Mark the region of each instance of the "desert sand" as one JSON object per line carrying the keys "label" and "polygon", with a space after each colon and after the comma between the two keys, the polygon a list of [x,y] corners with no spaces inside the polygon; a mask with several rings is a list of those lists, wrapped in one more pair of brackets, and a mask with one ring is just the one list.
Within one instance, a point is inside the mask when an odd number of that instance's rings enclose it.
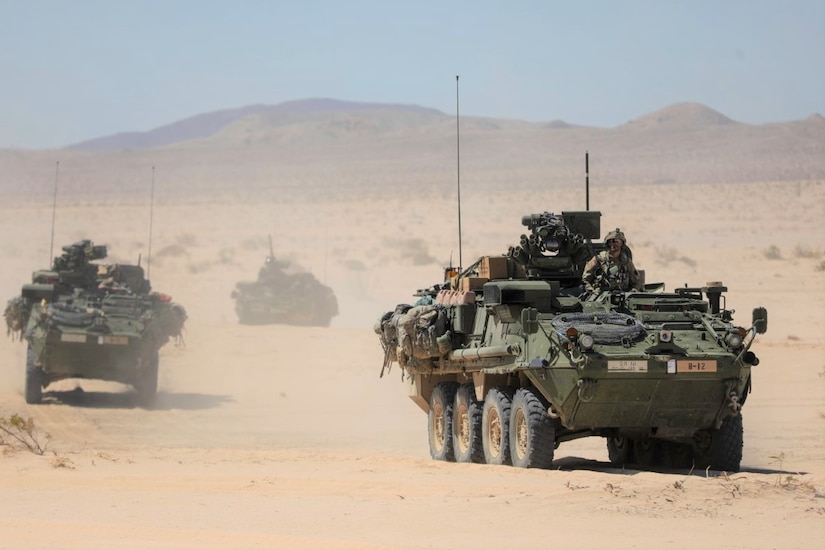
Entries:
{"label": "desert sand", "polygon": [[[0,338],[0,414],[31,417],[48,449],[42,456],[8,442],[0,447],[0,548],[497,548],[823,548],[825,538],[825,182],[593,186],[591,207],[602,211],[602,233],[621,226],[648,281],[664,281],[669,287],[723,280],[736,320],[747,326],[754,306],[768,307],[770,324],[753,348],[761,360],[744,410],[745,444],[741,472],[647,471],[611,467],[603,439],[590,438],[560,445],[551,471],[431,461],[427,448],[426,417],[405,395],[398,367],[379,379],[382,351],[372,326],[381,313],[413,299],[412,292],[437,282],[449,258],[468,264],[481,254],[499,254],[518,241],[523,213],[584,209],[580,185],[520,193],[508,183],[473,194],[471,179],[462,190],[462,244],[458,247],[455,198],[452,192],[400,193],[389,200],[319,191],[299,200],[166,200],[152,209],[152,261],[146,262],[150,215],[145,200],[127,196],[62,198],[56,213],[54,248],[85,237],[109,246],[110,260],[134,263],[141,254],[155,289],[169,294],[189,311],[183,345],[163,347],[158,399],[151,409],[138,408],[130,387],[91,381],[64,381],[47,388],[43,405],[28,406],[22,397],[25,343]],[[274,235],[276,253],[308,269],[337,293],[340,311],[329,328],[238,325],[229,294],[237,281],[253,279],[268,250],[268,234]],[[11,299],[34,270],[50,261],[51,200],[10,199],[0,205],[1,294]]]}

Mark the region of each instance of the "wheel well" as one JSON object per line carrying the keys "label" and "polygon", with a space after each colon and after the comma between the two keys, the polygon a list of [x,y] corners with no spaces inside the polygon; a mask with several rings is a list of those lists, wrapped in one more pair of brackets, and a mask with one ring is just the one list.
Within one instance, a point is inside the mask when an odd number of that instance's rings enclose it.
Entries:
{"label": "wheel well", "polygon": [[447,375],[439,375],[415,374],[407,377],[408,391],[408,395],[416,405],[418,405],[425,413],[429,413],[429,403],[434,387],[441,382],[455,382],[460,383],[467,380],[463,376],[455,374]]}

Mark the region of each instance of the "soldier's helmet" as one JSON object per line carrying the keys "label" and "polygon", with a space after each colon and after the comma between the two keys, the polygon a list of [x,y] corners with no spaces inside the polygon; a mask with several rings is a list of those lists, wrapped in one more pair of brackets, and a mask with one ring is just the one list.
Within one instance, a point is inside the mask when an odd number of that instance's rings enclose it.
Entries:
{"label": "soldier's helmet", "polygon": [[627,242],[626,238],[623,232],[617,227],[616,229],[608,233],[605,238],[604,241],[606,244],[615,239],[621,241],[624,246]]}

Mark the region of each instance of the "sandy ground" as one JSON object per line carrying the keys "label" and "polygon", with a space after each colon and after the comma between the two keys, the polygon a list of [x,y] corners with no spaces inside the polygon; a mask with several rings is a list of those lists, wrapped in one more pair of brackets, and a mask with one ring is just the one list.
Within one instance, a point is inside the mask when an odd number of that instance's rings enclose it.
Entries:
{"label": "sandy ground", "polygon": [[[761,359],[744,412],[745,442],[742,472],[727,476],[704,472],[615,469],[609,465],[603,439],[591,438],[561,445],[551,471],[440,463],[428,458],[425,415],[405,396],[398,368],[379,379],[382,352],[371,326],[381,313],[411,299],[411,291],[438,282],[442,266],[458,256],[454,202],[448,197],[400,197],[393,203],[353,199],[348,202],[167,204],[154,209],[150,274],[154,288],[170,294],[189,311],[184,345],[163,347],[158,400],[153,409],[136,408],[132,389],[114,383],[63,381],[46,389],[44,405],[27,406],[22,398],[24,344],[0,339],[0,414],[32,417],[47,451],[41,456],[11,444],[0,446],[0,548],[552,548],[820,548],[825,546],[825,247],[825,182],[800,183],[639,187],[598,190],[591,200],[603,211],[602,231],[621,225],[649,282],[663,280],[671,287],[722,279],[738,322],[749,324],[751,308],[762,305],[770,310],[769,328],[753,348]],[[253,279],[268,249],[268,234],[274,235],[276,254],[302,265],[335,290],[341,312],[330,328],[238,325],[229,295],[236,281]],[[581,209],[581,193],[553,191],[515,201],[503,189],[500,196],[470,197],[463,205],[462,259],[466,265],[483,253],[502,253],[522,234],[521,214]],[[57,212],[54,248],[84,237],[109,246],[111,260],[146,263],[149,217],[146,206],[113,200],[101,205],[78,201]],[[0,289],[9,299],[49,257],[51,205],[26,203],[0,205],[2,271]]]}

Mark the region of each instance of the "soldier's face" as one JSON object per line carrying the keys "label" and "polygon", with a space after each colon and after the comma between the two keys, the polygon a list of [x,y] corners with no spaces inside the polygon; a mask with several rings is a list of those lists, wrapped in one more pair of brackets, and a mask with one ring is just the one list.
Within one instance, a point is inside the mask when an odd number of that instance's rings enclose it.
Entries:
{"label": "soldier's face", "polygon": [[620,254],[622,245],[622,241],[616,239],[612,239],[608,241],[609,253],[612,258],[618,258]]}

